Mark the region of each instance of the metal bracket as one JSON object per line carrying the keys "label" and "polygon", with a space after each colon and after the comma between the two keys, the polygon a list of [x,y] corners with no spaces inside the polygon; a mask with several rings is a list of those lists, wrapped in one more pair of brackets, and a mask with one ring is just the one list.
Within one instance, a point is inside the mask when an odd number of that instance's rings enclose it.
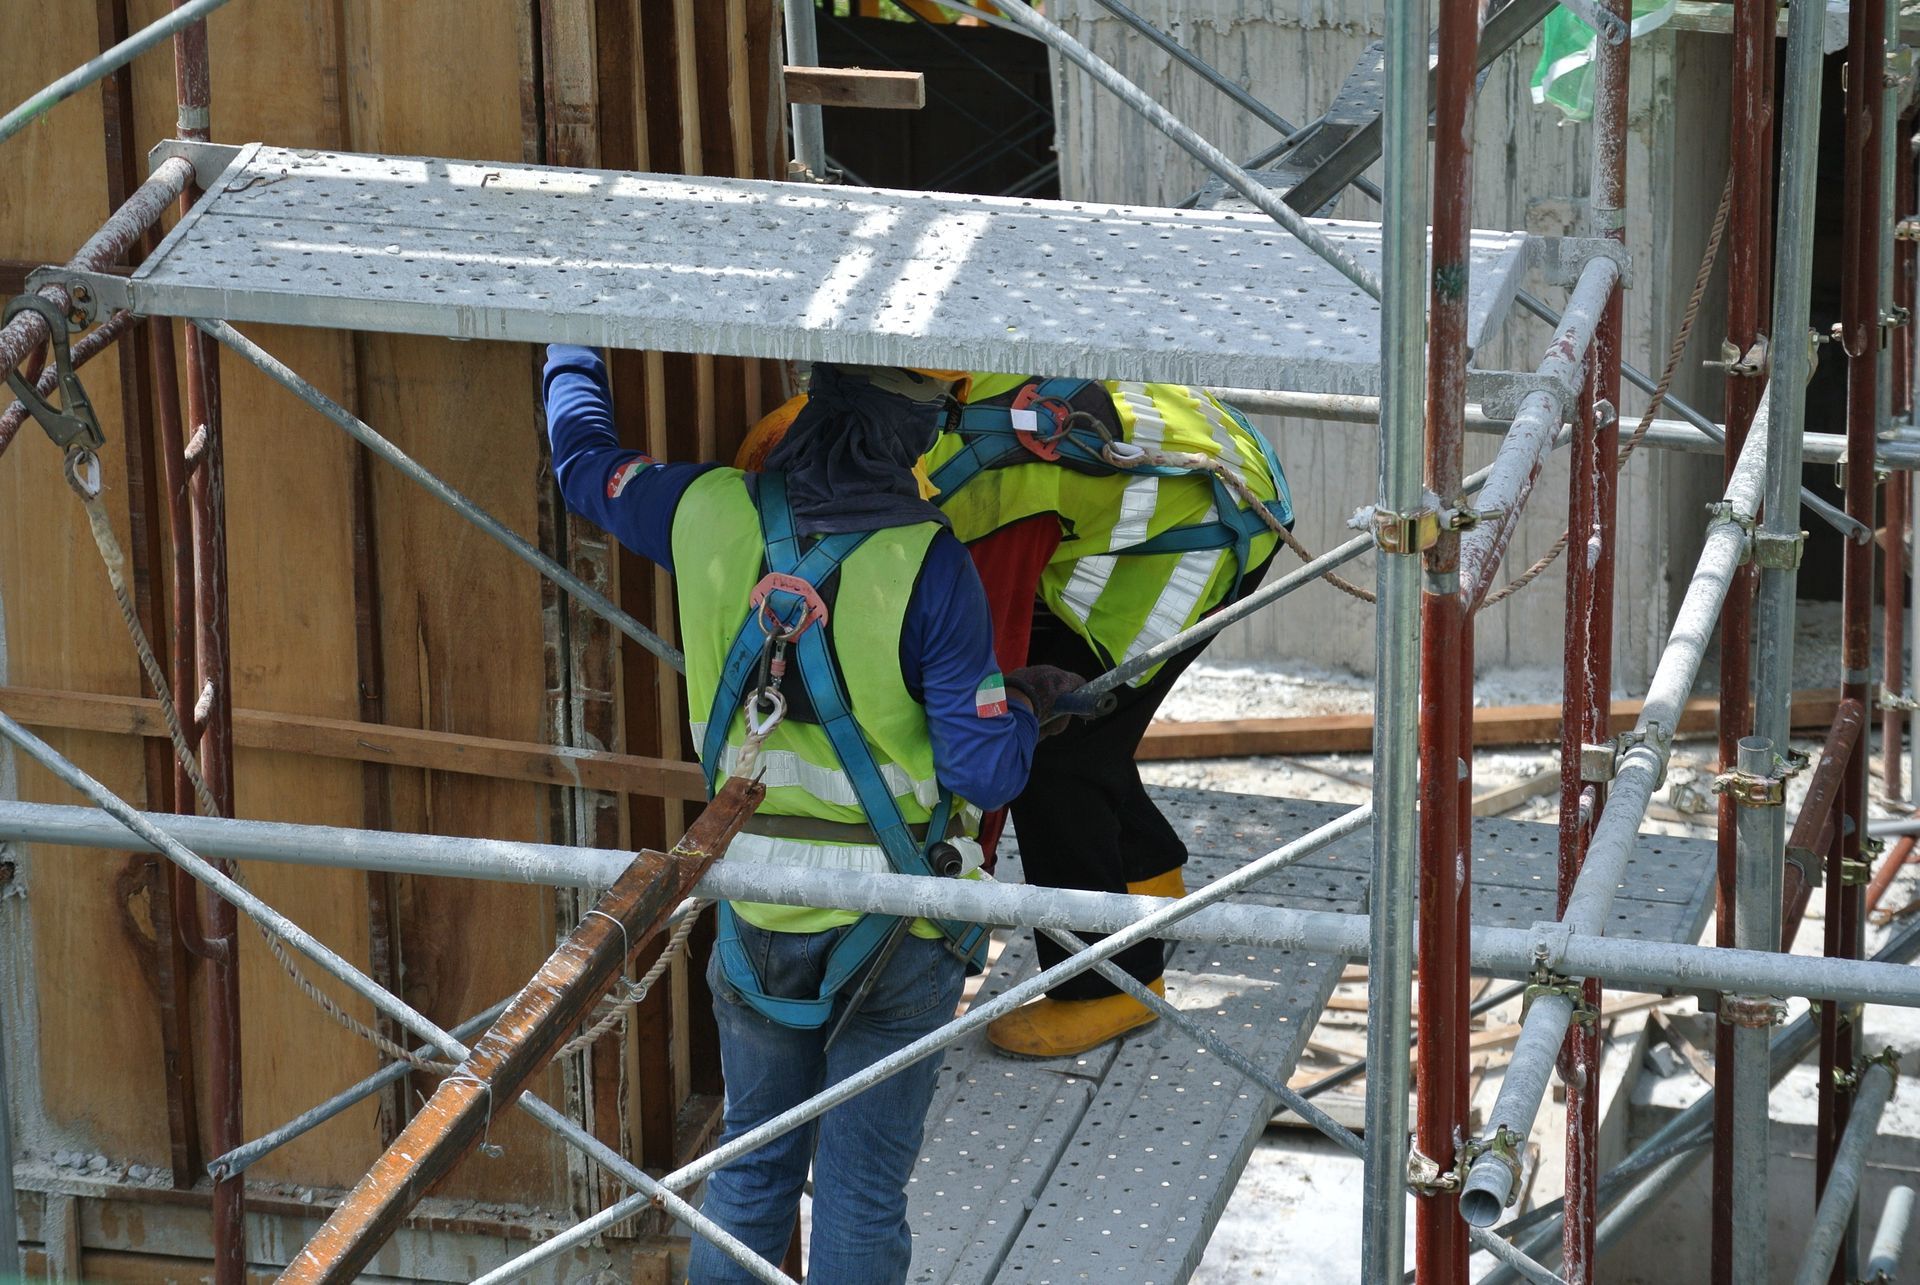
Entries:
{"label": "metal bracket", "polygon": [[1497,418],[1511,419],[1518,414],[1521,403],[1528,397],[1538,392],[1554,399],[1564,418],[1576,404],[1578,390],[1571,382],[1532,372],[1470,370],[1468,372],[1467,399],[1480,404],[1484,413]]}
{"label": "metal bracket", "polygon": [[1916,700],[1912,695],[1905,693],[1896,693],[1883,686],[1879,689],[1877,700],[1881,708],[1903,711],[1913,711],[1920,708],[1920,700]]}
{"label": "metal bracket", "polygon": [[1573,1007],[1571,1022],[1581,1025],[1591,1025],[1598,1020],[1599,1012],[1585,1004],[1583,995],[1584,981],[1569,978],[1541,966],[1534,969],[1522,995],[1523,1013],[1538,998],[1558,996],[1568,999]]}
{"label": "metal bracket", "polygon": [[1610,742],[1597,744],[1583,743],[1580,748],[1580,778],[1582,782],[1603,785],[1613,780],[1617,765],[1618,750],[1616,745]]}
{"label": "metal bracket", "polygon": [[1898,90],[1910,86],[1915,78],[1915,51],[1913,47],[1902,44],[1890,47],[1886,50],[1885,67],[1885,83],[1888,88]]}
{"label": "metal bracket", "polygon": [[1757,529],[1756,517],[1740,512],[1730,501],[1719,499],[1708,503],[1705,507],[1711,522],[1724,522],[1738,527],[1748,538],[1745,553],[1747,559],[1752,558],[1754,537]]}
{"label": "metal bracket", "polygon": [[1894,236],[1896,241],[1905,242],[1920,242],[1920,218],[1909,217],[1898,220],[1894,226]]}
{"label": "metal bracket", "polygon": [[1417,1195],[1428,1196],[1449,1193],[1460,1190],[1463,1180],[1462,1169],[1458,1167],[1449,1171],[1442,1171],[1438,1163],[1414,1147],[1409,1147],[1407,1167],[1407,1181],[1409,1186]]}
{"label": "metal bracket", "polygon": [[1620,288],[1625,289],[1632,287],[1633,259],[1624,243],[1605,237],[1531,236],[1526,241],[1529,266],[1537,270],[1547,284],[1558,287],[1573,287],[1589,262],[1599,258],[1613,259],[1619,270]]}
{"label": "metal bracket", "polygon": [[1490,1155],[1498,1159],[1510,1170],[1513,1180],[1510,1185],[1506,1203],[1510,1206],[1517,1200],[1522,1188],[1523,1165],[1521,1152],[1526,1139],[1502,1123],[1490,1138],[1469,1138],[1459,1146],[1456,1171],[1464,1175],[1481,1156]]}
{"label": "metal bracket", "polygon": [[1531,955],[1535,972],[1551,974],[1563,959],[1572,939],[1572,926],[1561,921],[1537,921],[1531,928]]}
{"label": "metal bracket", "polygon": [[1891,311],[1879,313],[1879,324],[1883,330],[1893,329],[1905,326],[1911,319],[1911,310],[1904,306],[1894,306]]}
{"label": "metal bracket", "polygon": [[1788,845],[1784,855],[1785,862],[1800,869],[1804,885],[1810,889],[1822,886],[1824,878],[1824,863],[1818,854],[1807,848]]}
{"label": "metal bracket", "polygon": [[1718,1020],[1725,1024],[1751,1029],[1766,1029],[1779,1026],[1785,1022],[1787,1014],[1787,1004],[1777,997],[1764,995],[1739,995],[1722,993],[1718,1006]]}
{"label": "metal bracket", "polygon": [[1717,360],[1710,359],[1702,362],[1703,367],[1723,370],[1729,377],[1763,377],[1770,372],[1770,351],[1768,338],[1763,335],[1757,337],[1744,353],[1731,340],[1723,339],[1721,346],[1721,358]]}
{"label": "metal bracket", "polygon": [[1807,532],[1803,530],[1787,534],[1758,530],[1753,532],[1750,542],[1750,559],[1756,567],[1773,570],[1796,570],[1801,563]]}
{"label": "metal bracket", "polygon": [[1418,554],[1438,543],[1441,526],[1438,511],[1428,506],[1409,513],[1399,513],[1375,506],[1367,512],[1366,525],[1373,535],[1376,546],[1382,552],[1393,554]]}
{"label": "metal bracket", "polygon": [[35,293],[18,295],[7,303],[0,324],[11,321],[15,316],[31,311],[39,314],[48,326],[61,403],[57,408],[40,395],[34,383],[17,367],[6,378],[15,395],[63,453],[97,450],[105,444],[104,433],[73,367],[69,339],[69,320],[54,303]]}
{"label": "metal bracket", "polygon": [[1843,886],[1863,886],[1871,883],[1871,866],[1869,862],[1858,860],[1842,860],[1840,864],[1841,882]]}
{"label": "metal bracket", "polygon": [[148,153],[149,173],[167,160],[176,157],[184,158],[194,167],[196,184],[203,189],[211,188],[216,180],[249,148],[257,149],[258,144],[241,145],[228,145],[181,139],[169,139],[156,144]]}
{"label": "metal bracket", "polygon": [[71,320],[83,327],[117,310],[133,311],[127,277],[118,274],[94,272],[46,265],[28,273],[26,287],[31,293],[50,285],[66,291],[71,301]]}
{"label": "metal bracket", "polygon": [[1724,772],[1713,778],[1712,793],[1729,796],[1739,805],[1753,807],[1767,807],[1784,806],[1787,780],[1806,768],[1810,759],[1804,752],[1790,749],[1785,756],[1773,755],[1773,771],[1765,775],[1736,771]]}

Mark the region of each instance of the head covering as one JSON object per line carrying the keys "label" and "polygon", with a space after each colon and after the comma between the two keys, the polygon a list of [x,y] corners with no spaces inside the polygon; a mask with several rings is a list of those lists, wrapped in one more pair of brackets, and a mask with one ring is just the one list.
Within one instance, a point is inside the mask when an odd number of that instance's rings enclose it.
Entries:
{"label": "head covering", "polygon": [[931,521],[949,524],[938,508],[922,499],[912,466],[932,446],[944,419],[951,390],[944,382],[903,369],[814,365],[806,404],[766,461],[766,469],[784,473],[797,531],[802,535],[864,531]]}

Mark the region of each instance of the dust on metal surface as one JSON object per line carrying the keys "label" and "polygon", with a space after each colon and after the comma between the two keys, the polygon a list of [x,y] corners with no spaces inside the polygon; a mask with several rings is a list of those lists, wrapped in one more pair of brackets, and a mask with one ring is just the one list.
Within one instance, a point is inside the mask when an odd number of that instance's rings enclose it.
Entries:
{"label": "dust on metal surface", "polygon": [[[249,146],[125,287],[142,313],[524,341],[556,341],[747,356],[1055,372],[1063,375],[1366,393],[1377,390],[1379,307],[1266,216],[625,173]],[[1471,296],[1475,334],[1497,325],[1524,268],[1524,233],[1475,233]],[[1316,225],[1364,262],[1379,263],[1379,225],[1318,219]]]}
{"label": "dust on metal surface", "polygon": [[[916,1242],[915,1285],[988,1279],[1184,1282],[1202,1257],[1209,1235],[1274,1107],[1261,1093],[1163,1022],[1080,1058],[1028,1063],[1000,1057],[978,1037],[954,1046],[942,1067],[922,1153],[909,1191]],[[1183,942],[1169,959],[1169,996],[1280,1076],[1288,1073],[1346,961],[1293,952]],[[1151,792],[1189,845],[1188,886],[1197,887],[1344,812],[1341,805],[1164,787]],[[1711,841],[1647,835],[1626,867],[1608,935],[1647,940],[1694,940],[1709,908],[1714,862]],[[1553,917],[1558,836],[1552,825],[1481,818],[1474,823],[1474,923],[1521,928]],[[1370,837],[1362,832],[1288,868],[1239,898],[1305,910],[1356,911],[1365,908],[1370,861]],[[1018,932],[981,991],[989,997],[1034,972],[1030,938]],[[1003,858],[1001,878],[1013,878],[1018,855]]]}

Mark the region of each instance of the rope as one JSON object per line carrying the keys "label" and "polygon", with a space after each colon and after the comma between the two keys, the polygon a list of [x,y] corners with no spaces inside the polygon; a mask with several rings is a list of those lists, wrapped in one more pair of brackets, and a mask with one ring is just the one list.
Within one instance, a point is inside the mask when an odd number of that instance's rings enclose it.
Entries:
{"label": "rope", "polygon": [[[91,451],[71,451],[66,462],[67,480],[81,500],[116,601],[143,670],[153,689],[176,757],[205,815],[223,815],[187,740],[169,684],[137,612],[125,579],[125,558],[102,499],[100,464]],[[322,1011],[341,1026],[371,1044],[389,1058],[442,1076],[456,1070],[453,1064],[424,1057],[394,1041],[346,1011],[307,975],[281,937],[252,920],[271,952],[293,983]],[[681,957],[704,902],[697,903],[674,930],[662,952],[641,979],[603,1001],[610,1009],[594,1026],[561,1046],[555,1056],[566,1056],[591,1046],[625,1020],[627,1007],[639,1003],[668,968]],[[244,889],[249,886],[239,866],[229,865],[229,876]]]}
{"label": "rope", "polygon": [[[1730,168],[1689,302],[1670,348],[1665,367],[1637,428],[1619,452],[1615,469],[1623,468],[1644,439],[1664,402],[1686,348],[1717,258],[1729,214],[1734,175]],[[1541,557],[1507,584],[1487,595],[1483,605],[1492,606],[1529,586],[1564,553],[1570,541],[1570,530],[1562,532],[1552,547]]]}

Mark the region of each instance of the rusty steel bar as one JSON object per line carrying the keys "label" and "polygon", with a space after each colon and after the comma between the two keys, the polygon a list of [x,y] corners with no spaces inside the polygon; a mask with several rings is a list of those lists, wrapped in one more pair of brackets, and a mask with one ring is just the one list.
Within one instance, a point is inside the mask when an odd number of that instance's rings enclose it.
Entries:
{"label": "rusty steel bar", "polygon": [[[1744,354],[1767,345],[1770,300],[1773,144],[1773,88],[1778,8],[1775,0],[1735,0],[1732,18],[1732,118],[1729,157],[1733,178],[1728,217],[1728,343]],[[1757,569],[1749,562],[1737,570],[1722,609],[1718,741],[1721,768],[1735,761],[1738,741],[1753,732],[1752,673],[1752,626]],[[1711,1260],[1714,1285],[1732,1285],[1732,1209],[1737,1178],[1732,1165],[1733,1100],[1730,1092],[1715,1095],[1715,1138],[1711,1190]],[[1715,942],[1722,947],[1733,944],[1737,884],[1736,807],[1730,796],[1718,799]],[[1730,367],[1725,390],[1726,436],[1722,446],[1724,476],[1730,478],[1766,385],[1764,367],[1756,373]],[[1733,1065],[1733,1026],[1715,1023],[1715,1065]]]}
{"label": "rusty steel bar", "polygon": [[[1461,593],[1461,536],[1455,524],[1442,522],[1437,542],[1424,554],[1420,628],[1417,1003],[1427,1037],[1415,1047],[1416,1148],[1447,1173],[1456,1167],[1456,1148],[1467,1135],[1468,1071],[1463,1035],[1468,1026],[1467,933],[1457,911],[1470,897],[1468,806],[1462,799],[1461,723],[1471,715],[1471,671],[1463,676],[1459,654],[1472,626]],[[1481,11],[1481,0],[1440,0],[1435,78],[1434,163],[1426,376],[1425,485],[1445,513],[1467,507],[1463,486],[1472,175],[1472,104]],[[1419,1280],[1437,1285],[1465,1285],[1470,1250],[1455,1192],[1430,1192],[1415,1202],[1415,1269]],[[1544,434],[1550,445],[1557,422]]]}
{"label": "rusty steel bar", "polygon": [[644,947],[727,846],[764,796],[763,786],[736,778],[702,813],[672,854],[641,852],[581,920],[364,1177],[279,1278],[286,1285],[314,1285],[353,1281],[420,1198],[485,1137],[493,1114],[509,1106],[588,1014],[638,950]]}
{"label": "rusty steel bar", "polygon": [[[1844,223],[1841,342],[1847,355],[1847,432],[1850,456],[1843,475],[1847,514],[1873,527],[1878,483],[1871,459],[1879,428],[1878,366],[1884,335],[1880,320],[1882,162],[1880,140],[1885,100],[1886,0],[1856,0],[1850,8],[1845,103]],[[1848,881],[1860,860],[1865,832],[1869,755],[1856,752],[1848,763],[1841,794],[1841,839],[1826,866],[1825,952],[1829,957],[1858,958],[1861,944],[1861,887]],[[1824,1198],[1853,1101],[1836,1080],[1837,1071],[1852,1069],[1856,1058],[1858,1011],[1850,1006],[1823,1006],[1816,1148],[1817,1192]],[[1873,546],[1850,542],[1844,551],[1842,597],[1842,694],[1871,707],[1871,627],[1874,604]],[[1835,1285],[1851,1280],[1856,1237],[1848,1235],[1845,1250],[1831,1266]]]}
{"label": "rusty steel bar", "polygon": [[1899,836],[1886,855],[1879,869],[1875,872],[1866,890],[1863,909],[1868,916],[1873,915],[1891,883],[1901,870],[1910,861],[1916,842],[1916,835]]}
{"label": "rusty steel bar", "polygon": [[[147,180],[105,222],[67,263],[68,268],[86,271],[106,271],[138,242],[142,234],[159,220],[168,206],[191,184],[194,174],[191,164],[180,158],[171,158],[157,166]],[[5,376],[50,339],[45,319],[36,312],[26,310],[0,329],[0,378]],[[74,304],[64,286],[46,285],[37,292],[65,312]]]}
{"label": "rusty steel bar", "polygon": [[[1580,771],[1581,745],[1607,742],[1611,692],[1619,417],[1622,345],[1622,300],[1617,285],[1609,296],[1596,333],[1572,460],[1569,564],[1557,912],[1565,917],[1583,872],[1600,810]],[[1592,1279],[1599,1177],[1598,1154],[1599,1046],[1596,1024],[1574,1023],[1559,1050],[1559,1077],[1566,1086],[1566,1202],[1570,1215],[1563,1224],[1562,1271],[1571,1285],[1585,1285]],[[1631,36],[1617,45],[1600,42],[1594,68],[1592,232],[1624,243],[1627,105]],[[1588,977],[1579,983],[1580,1005],[1595,1012],[1600,1006],[1600,980]],[[1630,0],[1610,0],[1608,8],[1627,24],[1631,20]]]}
{"label": "rusty steel bar", "polygon": [[[185,370],[187,421],[186,464],[191,533],[195,683],[175,694],[183,709],[192,709],[201,774],[220,816],[234,815],[231,676],[220,385],[216,345],[191,327],[186,331]],[[206,962],[211,1150],[221,1154],[244,1143],[241,1017],[237,911],[229,900],[215,899],[207,915],[207,935],[222,944],[222,956]],[[210,73],[206,25],[203,18],[178,28],[173,39],[178,138],[195,141],[210,140]],[[244,1285],[247,1277],[244,1183],[238,1176],[215,1182],[212,1199],[215,1285]],[[177,196],[182,218],[201,195],[197,183],[190,183]],[[172,0],[175,13],[189,7],[189,0]]]}
{"label": "rusty steel bar", "polygon": [[[1902,695],[1905,684],[1905,635],[1906,535],[1909,491],[1905,476],[1893,474],[1885,491],[1884,542],[1882,548],[1883,688],[1896,696]],[[1882,707],[1882,781],[1886,797],[1897,800],[1903,793],[1902,748],[1906,714],[1895,702],[1887,702]]]}
{"label": "rusty steel bar", "polygon": [[1782,882],[1780,949],[1789,951],[1814,887],[1811,872],[1828,857],[1831,836],[1838,833],[1834,804],[1842,793],[1866,723],[1865,708],[1857,700],[1843,699],[1839,704],[1787,844],[1787,859]]}

